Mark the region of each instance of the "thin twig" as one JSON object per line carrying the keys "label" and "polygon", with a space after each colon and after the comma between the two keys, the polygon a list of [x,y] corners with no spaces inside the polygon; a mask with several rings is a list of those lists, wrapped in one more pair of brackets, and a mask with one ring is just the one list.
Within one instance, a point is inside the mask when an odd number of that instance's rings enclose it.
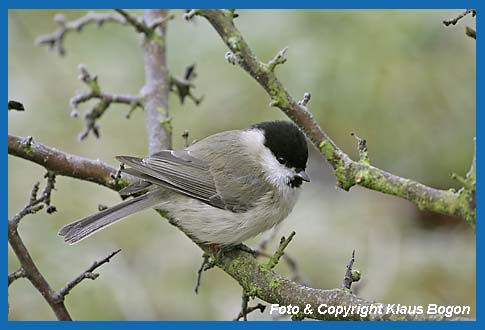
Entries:
{"label": "thin twig", "polygon": [[55,32],[37,37],[36,42],[37,45],[47,45],[51,49],[55,49],[61,57],[67,53],[64,47],[64,40],[66,35],[70,32],[81,32],[84,27],[90,24],[94,23],[99,27],[108,22],[121,24],[123,25],[127,23],[124,18],[116,14],[108,13],[104,13],[88,12],[87,14],[73,21],[66,21],[65,17],[61,14],[57,14],[54,18],[54,21],[58,24],[59,28]]}
{"label": "thin twig", "polygon": [[[267,253],[266,254],[267,245],[276,237],[278,227],[274,227],[264,233],[254,249],[255,256],[259,256],[269,258],[273,256]],[[307,280],[303,278],[299,270],[296,260],[287,253],[285,252],[282,257],[289,269],[290,273],[290,279],[298,283],[307,284]]]}
{"label": "thin twig", "polygon": [[13,272],[8,275],[8,286],[9,286],[16,280],[20,278],[25,278],[27,274],[26,274],[25,270],[21,267],[20,268]]}
{"label": "thin twig", "polygon": [[136,16],[132,15],[128,12],[125,10],[119,9],[115,9],[115,11],[119,14],[125,19],[127,23],[134,27],[137,32],[147,34],[145,35],[149,35],[151,34],[153,30],[148,27],[148,26],[143,20]]}
{"label": "thin twig", "polygon": [[195,65],[191,65],[186,68],[185,73],[183,78],[178,78],[170,74],[170,91],[176,93],[179,97],[181,105],[184,103],[186,97],[188,97],[196,104],[194,105],[198,105],[203,101],[203,96],[197,97],[193,95],[192,90],[196,86],[192,82],[195,78],[197,76],[195,72]]}
{"label": "thin twig", "polygon": [[368,153],[367,142],[366,140],[359,137],[354,133],[352,131],[351,136],[352,136],[356,139],[358,144],[359,162],[366,164],[370,164],[370,161]]}
{"label": "thin twig", "polygon": [[248,306],[250,299],[250,298],[254,296],[254,293],[248,292],[247,292],[243,290],[243,292],[241,298],[241,310],[237,316],[234,320],[235,321],[239,321],[242,317],[243,321],[247,321],[247,315],[257,310],[258,310],[262,313],[263,313],[266,307],[266,306],[260,303],[254,306]]}
{"label": "thin twig", "polygon": [[284,64],[287,60],[284,56],[286,55],[284,54],[288,51],[288,47],[286,47],[284,48],[276,54],[274,58],[268,62],[267,67],[268,70],[272,72],[274,71],[277,65]]}
{"label": "thin twig", "polygon": [[92,99],[98,99],[99,101],[88,111],[84,114],[85,128],[79,135],[79,140],[84,140],[91,131],[96,137],[99,137],[99,127],[97,122],[109,107],[114,103],[130,105],[130,110],[129,114],[137,108],[143,108],[143,100],[141,97],[137,96],[121,94],[114,94],[102,92],[98,82],[98,77],[89,73],[86,66],[80,63],[79,68],[79,80],[86,84],[91,89],[87,92],[80,92],[70,99],[70,105],[72,109],[71,115],[74,117],[78,117],[78,106]]}
{"label": "thin twig", "polygon": [[476,16],[476,10],[472,9],[468,9],[466,10],[457,16],[451,19],[445,20],[443,22],[444,25],[447,26],[452,25],[456,25],[461,19],[470,14],[472,14],[472,18]]}
{"label": "thin twig", "polygon": [[29,204],[20,211],[12,218],[8,222],[8,242],[20,262],[20,266],[25,274],[23,274],[42,295],[53,311],[59,320],[72,320],[64,304],[63,299],[57,292],[53,290],[35,264],[30,254],[18,233],[18,227],[20,220],[29,214],[34,214],[44,207],[42,203],[47,199],[47,194],[43,194],[39,199],[37,196],[39,189],[39,183],[36,183],[33,188],[30,195]]}
{"label": "thin twig", "polygon": [[75,278],[66,284],[63,288],[59,290],[59,294],[63,297],[69,294],[71,290],[85,279],[92,279],[92,280],[96,279],[99,275],[98,273],[94,273],[94,269],[95,270],[104,264],[110,262],[111,257],[112,258],[122,250],[118,249],[106,257],[99,261],[95,261],[91,266]]}
{"label": "thin twig", "polygon": [[215,266],[215,262],[211,259],[210,255],[206,253],[204,253],[202,257],[203,261],[197,272],[196,284],[194,290],[195,294],[198,294],[201,282],[202,274],[203,272],[208,270],[214,267]]}
{"label": "thin twig", "polygon": [[360,272],[357,270],[353,270],[352,268],[355,261],[355,250],[353,250],[349,262],[346,267],[346,270],[344,278],[342,284],[342,288],[350,290],[351,288],[352,283],[356,282],[360,280]]}
{"label": "thin twig", "polygon": [[278,263],[281,257],[283,256],[284,252],[288,245],[292,240],[296,233],[293,231],[289,236],[288,238],[282,237],[278,248],[273,255],[264,266],[266,269],[270,270],[274,268]]}
{"label": "thin twig", "polygon": [[242,318],[244,318],[244,321],[247,321],[247,315],[253,312],[254,311],[258,310],[262,313],[265,311],[266,307],[266,306],[260,303],[256,304],[258,305],[247,307],[245,316],[243,314],[242,310],[234,320],[235,321],[237,321],[241,319]]}

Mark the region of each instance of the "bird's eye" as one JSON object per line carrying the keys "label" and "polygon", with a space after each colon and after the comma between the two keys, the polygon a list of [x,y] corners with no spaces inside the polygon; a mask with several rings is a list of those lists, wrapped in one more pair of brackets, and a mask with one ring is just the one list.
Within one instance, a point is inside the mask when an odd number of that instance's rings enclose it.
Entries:
{"label": "bird's eye", "polygon": [[278,160],[280,164],[285,164],[286,161],[285,160],[283,157],[278,157]]}

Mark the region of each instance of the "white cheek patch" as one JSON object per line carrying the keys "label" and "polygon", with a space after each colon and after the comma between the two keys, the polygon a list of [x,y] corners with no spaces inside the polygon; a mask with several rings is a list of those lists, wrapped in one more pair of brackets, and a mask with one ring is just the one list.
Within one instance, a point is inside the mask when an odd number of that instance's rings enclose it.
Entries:
{"label": "white cheek patch", "polygon": [[288,189],[289,185],[290,179],[294,177],[296,173],[294,169],[291,169],[279,163],[269,148],[264,145],[265,141],[264,134],[258,129],[250,130],[243,132],[242,137],[249,149],[251,154],[260,155],[264,173],[268,181],[280,189]]}
{"label": "white cheek patch", "polygon": [[264,171],[268,180],[276,186],[280,187],[283,185],[288,186],[290,179],[295,175],[295,171],[279,163],[275,157],[272,153],[268,148],[264,147],[264,149],[261,154]]}

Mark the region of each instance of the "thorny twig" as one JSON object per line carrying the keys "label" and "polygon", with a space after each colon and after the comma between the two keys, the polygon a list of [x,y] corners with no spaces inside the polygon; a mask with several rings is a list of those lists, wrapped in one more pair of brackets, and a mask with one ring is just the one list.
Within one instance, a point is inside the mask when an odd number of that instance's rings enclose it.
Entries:
{"label": "thorny twig", "polygon": [[79,104],[84,103],[92,99],[96,99],[99,100],[93,107],[84,114],[85,128],[79,136],[80,141],[81,140],[85,139],[91,131],[98,139],[99,135],[99,128],[97,122],[112,103],[125,104],[130,106],[130,110],[127,117],[138,107],[143,108],[143,99],[139,96],[120,94],[114,94],[102,92],[98,82],[98,76],[90,74],[85,66],[81,64],[79,67],[79,80],[86,84],[90,90],[85,92],[81,92],[70,99],[70,103],[72,110],[71,116],[75,117],[79,116],[78,109]]}
{"label": "thorny twig", "polygon": [[355,250],[353,250],[349,262],[346,267],[346,270],[344,278],[342,284],[342,288],[350,290],[351,288],[352,283],[357,282],[360,280],[361,275],[359,271],[357,270],[353,270],[352,268],[355,261]]}
{"label": "thorny twig", "polygon": [[13,225],[17,226],[21,219],[27,215],[36,213],[42,209],[47,205],[47,213],[53,213],[56,207],[49,209],[51,201],[51,194],[55,187],[55,174],[49,170],[44,177],[48,179],[40,197],[38,197],[38,193],[40,185],[39,181],[34,185],[30,194],[30,198],[29,203],[11,218],[10,221]]}
{"label": "thorny twig", "polygon": [[215,262],[211,258],[209,254],[205,253],[202,255],[203,261],[197,272],[196,284],[194,290],[195,294],[198,294],[201,282],[202,274],[203,272],[215,267]]}

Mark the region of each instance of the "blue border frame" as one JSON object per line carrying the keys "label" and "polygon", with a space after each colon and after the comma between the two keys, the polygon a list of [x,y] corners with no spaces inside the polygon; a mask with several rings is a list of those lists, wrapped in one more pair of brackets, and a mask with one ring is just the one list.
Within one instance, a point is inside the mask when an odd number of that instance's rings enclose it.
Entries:
{"label": "blue border frame", "polygon": [[[57,0],[46,1],[24,0],[0,0],[2,23],[2,44],[5,50],[1,52],[2,62],[2,81],[4,93],[8,99],[8,41],[8,9],[21,9],[90,8],[94,9],[115,7],[130,8],[148,8],[153,7],[176,8],[225,8],[229,7],[240,8],[287,8],[382,9],[430,9],[475,8],[478,12],[476,22],[478,31],[480,12],[479,1],[427,0],[405,0],[391,1],[375,0],[364,3],[358,0],[325,2],[321,1],[309,0],[295,2],[270,0],[260,1],[253,0],[245,1],[240,0],[232,1],[210,0],[201,4],[196,1],[181,0],[157,1],[144,0],[132,1],[97,0],[81,0],[68,2]],[[477,322],[398,322],[386,323],[364,322],[355,323],[339,322],[327,322],[323,324],[319,322],[226,322],[207,321],[201,322],[176,321],[122,322],[118,321],[108,322],[66,322],[46,321],[42,322],[22,321],[8,321],[7,314],[7,304],[8,288],[3,286],[3,297],[0,309],[4,311],[4,316],[0,322],[0,326],[5,329],[21,329],[25,328],[50,329],[55,327],[89,329],[99,328],[108,329],[112,328],[123,329],[130,329],[135,327],[140,329],[194,327],[201,329],[219,329],[248,327],[252,329],[259,328],[287,329],[297,327],[301,328],[332,327],[395,327],[402,328],[406,327],[477,328],[484,325],[481,314],[483,285],[481,280],[477,278]],[[2,132],[5,137],[0,142],[5,151],[1,165],[4,183],[1,189],[1,201],[6,219],[8,207],[8,187],[7,183],[8,159],[7,145],[8,119],[0,123]],[[481,94],[477,93],[477,109],[476,113],[477,133],[477,171],[479,171],[484,155],[480,142],[483,134],[479,129],[484,122],[482,113],[479,109],[483,109]],[[481,38],[477,38],[477,92],[482,82],[483,69],[478,60],[482,47]],[[477,218],[480,213],[481,198],[480,189],[482,176],[478,175],[477,180]],[[479,238],[482,234],[478,224],[476,241],[477,255],[482,255],[483,244]],[[7,275],[8,248],[2,252],[2,272]],[[7,246],[7,226],[6,221],[1,229],[1,233]],[[477,274],[483,274],[483,266],[477,261]]]}

